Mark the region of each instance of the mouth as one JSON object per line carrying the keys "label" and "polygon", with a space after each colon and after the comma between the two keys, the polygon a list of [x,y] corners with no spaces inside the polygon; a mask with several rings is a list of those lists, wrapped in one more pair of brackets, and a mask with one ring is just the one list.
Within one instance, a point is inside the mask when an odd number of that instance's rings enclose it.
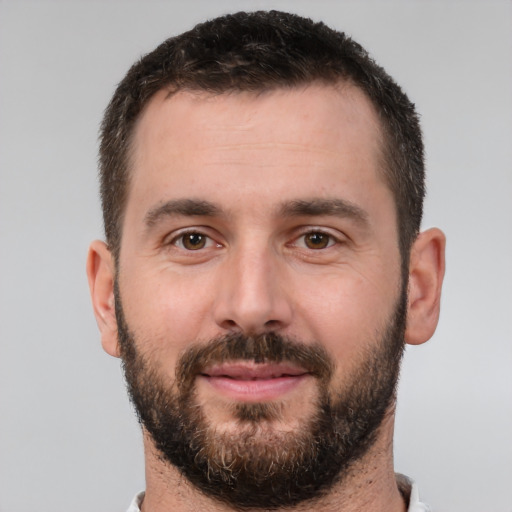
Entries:
{"label": "mouth", "polygon": [[198,376],[217,392],[233,400],[248,402],[272,401],[283,397],[294,390],[306,379],[312,375],[303,368],[287,364],[260,364],[248,362],[231,362],[208,368]]}

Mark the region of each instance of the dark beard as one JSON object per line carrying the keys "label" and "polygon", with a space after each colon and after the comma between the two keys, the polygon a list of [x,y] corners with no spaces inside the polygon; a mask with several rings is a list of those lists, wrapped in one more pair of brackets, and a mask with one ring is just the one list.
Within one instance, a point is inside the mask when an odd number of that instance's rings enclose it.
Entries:
{"label": "dark beard", "polygon": [[[155,363],[139,353],[136,346],[143,346],[143,340],[134,340],[124,317],[118,287],[115,283],[116,311],[122,360],[129,393],[141,423],[151,436],[164,462],[172,464],[201,492],[238,509],[251,508],[276,509],[319,498],[346,475],[352,464],[360,459],[375,442],[378,429],[394,400],[404,342],[406,294],[404,290],[387,327],[380,335],[379,343],[369,345],[363,361],[350,377],[350,384],[343,389],[331,390],[330,386],[334,365],[328,354],[318,345],[301,343],[274,333],[249,338],[240,334],[221,337],[204,344],[191,346],[177,362],[175,383],[171,386],[166,385]],[[291,432],[281,432],[272,427],[272,421],[281,417],[281,403],[241,403],[233,406],[232,414],[241,428],[236,434],[216,431],[197,402],[195,392],[195,377],[209,364],[227,360],[246,360],[258,363],[286,361],[297,364],[316,377],[318,385],[318,400],[315,413],[300,422],[300,428]]]}

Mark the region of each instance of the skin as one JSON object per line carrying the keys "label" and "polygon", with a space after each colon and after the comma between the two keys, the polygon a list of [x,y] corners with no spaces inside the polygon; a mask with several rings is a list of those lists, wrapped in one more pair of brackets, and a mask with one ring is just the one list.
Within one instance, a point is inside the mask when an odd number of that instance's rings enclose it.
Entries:
{"label": "skin", "polygon": [[[172,382],[177,358],[189,346],[236,330],[250,335],[274,330],[301,340],[320,343],[336,364],[332,384],[343,387],[391,315],[400,291],[400,260],[394,199],[380,171],[380,130],[374,109],[361,91],[351,86],[335,87],[315,85],[300,89],[279,90],[257,95],[246,93],[213,95],[183,91],[168,98],[165,90],[157,93],[139,119],[134,141],[132,179],[126,208],[119,261],[119,286],[126,318],[136,338],[145,342],[136,348],[157,365],[158,371]],[[352,475],[315,506],[315,510],[406,510],[394,480],[392,450],[394,409],[390,411],[379,431],[376,443],[354,469]],[[431,337],[438,322],[440,292],[444,269],[444,235],[433,228],[419,235],[411,251],[406,342],[418,345]],[[143,511],[229,510],[197,492],[173,469],[160,461],[150,437],[144,434],[147,484]],[[90,247],[87,267],[92,299],[105,351],[119,357],[113,295],[114,263],[105,243],[96,241]],[[271,425],[278,430],[293,430],[298,419],[312,412],[317,389],[313,378],[304,377],[278,389],[266,386],[265,399],[283,403],[283,415]],[[231,416],[229,404],[250,399],[258,387],[241,394],[198,377],[196,384],[198,399],[213,424],[222,431],[235,432],[240,426]],[[358,212],[282,213],[292,201],[319,202],[324,200],[344,202]],[[186,199],[206,201],[218,208],[213,215],[162,213],[162,205]],[[206,235],[205,247],[193,251],[183,246],[183,230]],[[328,244],[322,248],[308,246],[306,234],[323,232]]]}

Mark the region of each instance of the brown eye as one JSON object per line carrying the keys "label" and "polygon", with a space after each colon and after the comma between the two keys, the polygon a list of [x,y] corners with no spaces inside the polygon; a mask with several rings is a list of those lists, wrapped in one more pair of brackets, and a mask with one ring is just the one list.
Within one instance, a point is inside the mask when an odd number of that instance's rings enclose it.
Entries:
{"label": "brown eye", "polygon": [[206,244],[208,237],[200,233],[186,233],[180,237],[179,241],[185,249],[190,250],[198,250],[204,248]]}
{"label": "brown eye", "polygon": [[331,237],[325,233],[319,232],[312,232],[304,235],[304,242],[307,248],[312,249],[323,249],[329,246],[331,242]]}

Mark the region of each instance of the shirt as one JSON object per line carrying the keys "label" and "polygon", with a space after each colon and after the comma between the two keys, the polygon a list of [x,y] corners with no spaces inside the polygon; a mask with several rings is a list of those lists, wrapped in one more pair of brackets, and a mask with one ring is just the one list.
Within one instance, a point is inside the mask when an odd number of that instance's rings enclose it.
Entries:
{"label": "shirt", "polygon": [[[425,503],[420,502],[418,489],[415,483],[403,475],[397,474],[397,482],[400,491],[405,498],[409,500],[408,512],[430,512],[431,510]],[[144,492],[141,492],[136,495],[127,511],[128,512],[140,512],[140,507],[144,497]]]}

